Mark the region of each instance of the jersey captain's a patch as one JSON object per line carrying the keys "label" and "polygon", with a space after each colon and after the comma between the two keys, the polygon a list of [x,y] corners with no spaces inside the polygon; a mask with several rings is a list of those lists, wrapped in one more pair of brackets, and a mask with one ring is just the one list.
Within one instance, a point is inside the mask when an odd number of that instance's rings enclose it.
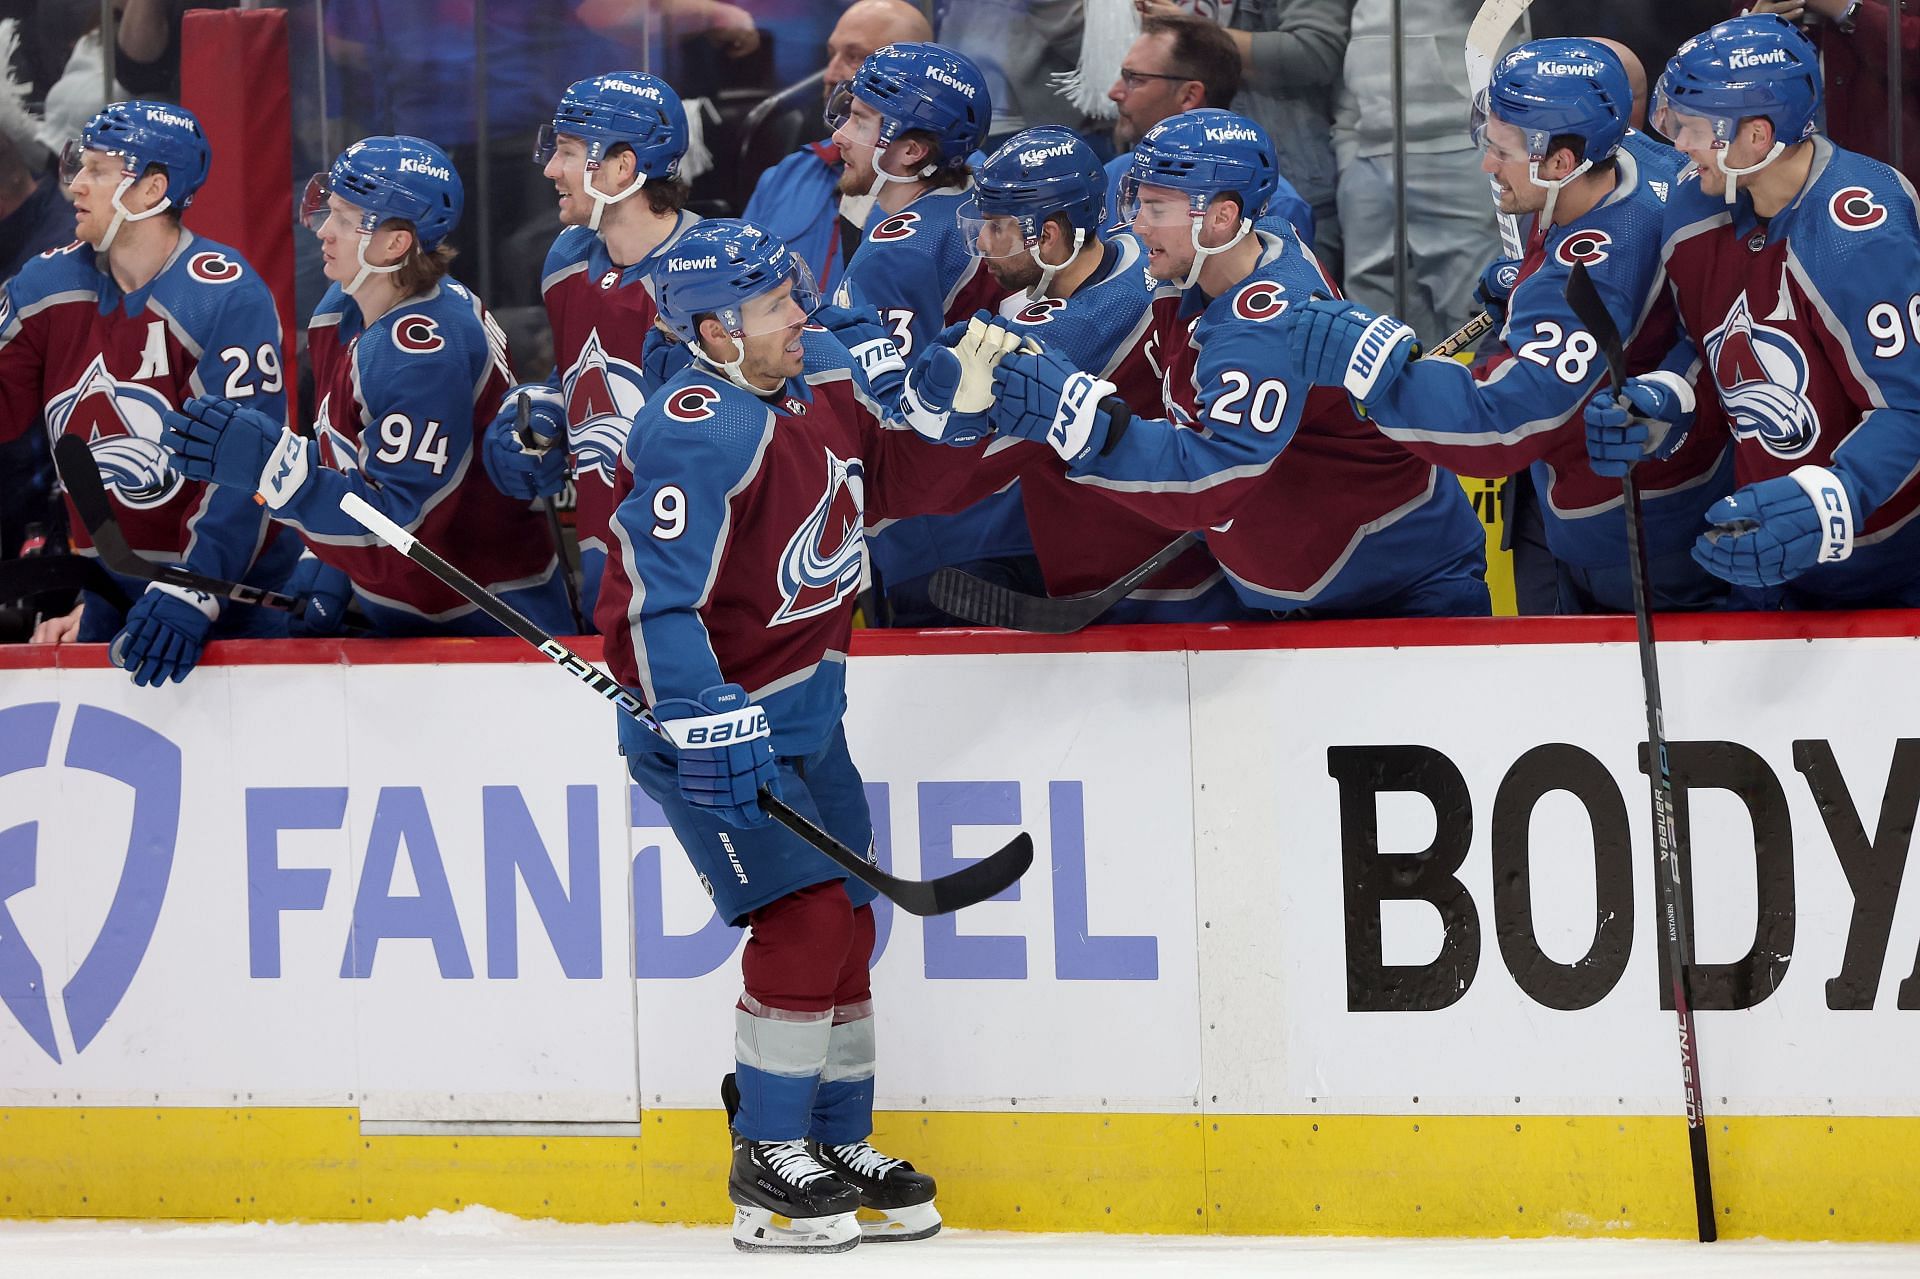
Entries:
{"label": "jersey captain's a patch", "polygon": [[777,586],[783,601],[768,624],[779,625],[832,611],[842,599],[858,590],[862,572],[864,545],[864,466],[860,459],[842,460],[829,449],[825,451],[828,484],[820,500],[789,539],[779,561]]}

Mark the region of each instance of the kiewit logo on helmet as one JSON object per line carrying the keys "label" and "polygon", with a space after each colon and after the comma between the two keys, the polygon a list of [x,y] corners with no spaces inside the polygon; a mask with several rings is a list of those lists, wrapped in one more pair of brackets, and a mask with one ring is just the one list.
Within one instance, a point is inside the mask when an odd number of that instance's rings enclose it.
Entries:
{"label": "kiewit logo on helmet", "polygon": [[195,130],[197,126],[193,118],[180,113],[163,109],[149,109],[146,113],[147,119],[151,122],[165,124],[184,129]]}
{"label": "kiewit logo on helmet", "polygon": [[1072,153],[1075,145],[1071,142],[1063,142],[1052,146],[1024,151],[1017,157],[1022,166],[1032,166],[1051,158],[1067,156]]}
{"label": "kiewit logo on helmet", "polygon": [[1741,70],[1768,65],[1777,65],[1789,62],[1789,53],[1783,49],[1775,49],[1763,52],[1744,50],[1734,52],[1729,59],[1729,68],[1735,70]]}
{"label": "kiewit logo on helmet", "polygon": [[1260,135],[1251,128],[1244,126],[1209,126],[1204,131],[1206,140],[1210,142],[1257,141]]}
{"label": "kiewit logo on helmet", "polygon": [[975,95],[975,90],[973,86],[947,72],[938,66],[928,67],[927,73],[929,78],[945,85],[961,93],[971,100]]}
{"label": "kiewit logo on helmet", "polygon": [[606,87],[659,102],[660,96],[657,90],[653,86],[633,83],[618,79],[612,79],[605,82]]}
{"label": "kiewit logo on helmet", "polygon": [[667,263],[667,270],[671,273],[702,269],[716,269],[719,265],[717,257],[712,255],[696,259],[690,259],[672,258]]}
{"label": "kiewit logo on helmet", "polygon": [[403,173],[419,173],[443,181],[448,180],[450,176],[446,169],[428,160],[410,156],[401,158],[398,170]]}
{"label": "kiewit logo on helmet", "polygon": [[1598,73],[1598,64],[1585,62],[1544,61],[1538,65],[1537,70],[1540,74],[1559,76],[1574,76],[1591,77]]}

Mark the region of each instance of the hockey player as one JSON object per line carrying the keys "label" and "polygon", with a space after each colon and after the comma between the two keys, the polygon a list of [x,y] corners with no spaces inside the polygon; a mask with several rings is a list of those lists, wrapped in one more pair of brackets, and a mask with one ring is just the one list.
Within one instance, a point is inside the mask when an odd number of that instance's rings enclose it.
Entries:
{"label": "hockey player", "polygon": [[[975,171],[973,197],[958,216],[967,243],[1008,296],[1000,313],[1015,332],[1028,333],[1072,363],[1114,383],[1118,397],[1145,414],[1159,411],[1161,373],[1154,363],[1151,305],[1156,283],[1146,274],[1139,240],[1124,231],[1103,242],[1107,178],[1096,154],[1068,128],[1044,125],[1013,136]],[[1171,535],[1162,526],[1073,481],[1051,449],[1031,441],[995,440],[971,492],[993,492],[1015,477],[1049,595],[1059,596],[1104,589],[1165,546]],[[1218,564],[1198,545],[1148,580],[1100,620],[1110,623],[1221,620],[1247,616]]]}
{"label": "hockey player", "polygon": [[1078,369],[1052,349],[1007,355],[997,366],[991,421],[1000,433],[1046,441],[1068,464],[1068,475],[1172,529],[1201,529],[1247,606],[1286,616],[1391,616],[1487,614],[1484,538],[1457,482],[1359,421],[1341,393],[1311,389],[1275,359],[1286,309],[1332,287],[1297,238],[1254,230],[1253,221],[1265,210],[1276,168],[1271,144],[1257,125],[1228,112],[1204,109],[1169,117],[1136,145],[1122,213],[1146,249],[1147,270],[1156,280],[1196,282],[1154,302],[1166,418],[1134,417],[1107,380]]}
{"label": "hockey player", "polygon": [[354,492],[399,524],[446,550],[448,558],[545,629],[566,629],[567,605],[551,538],[526,503],[502,495],[475,464],[475,437],[492,416],[509,378],[505,339],[477,298],[445,274],[452,252],[441,245],[463,211],[463,186],[449,159],[431,142],[405,135],[370,137],[352,145],[308,185],[301,218],[319,237],[328,288],[308,325],[317,405],[312,439],[285,430],[281,422],[219,395],[202,395],[167,416],[163,442],[180,472],[260,499],[275,518],[300,530],[309,549],[293,579],[308,602],[309,634],[337,628],[351,599],[380,634],[497,634],[499,626],[434,576],[389,551],[339,508],[342,497]]}
{"label": "hockey player", "polygon": [[[1667,370],[1702,362],[1735,440],[1738,489],[1707,512],[1711,527],[1695,542],[1694,555],[1707,569],[1735,584],[1735,602],[1746,607],[1850,607],[1920,605],[1920,341],[1920,232],[1913,189],[1901,175],[1877,161],[1838,148],[1816,131],[1823,93],[1817,53],[1798,28],[1773,15],[1729,19],[1683,44],[1668,64],[1655,93],[1654,125],[1690,156],[1696,168],[1676,187],[1665,222],[1666,267],[1684,334]],[[1656,372],[1631,379],[1622,396],[1597,398],[1585,411],[1594,467],[1618,474],[1644,456],[1667,454],[1696,411],[1682,384]]]}
{"label": "hockey player", "polygon": [[[110,105],[91,118],[62,156],[62,178],[74,199],[76,241],[30,260],[0,293],[0,439],[14,438],[44,418],[51,437],[71,434],[89,442],[127,541],[146,559],[183,565],[204,576],[280,588],[299,549],[295,538],[276,539],[262,512],[243,494],[217,491],[168,470],[161,446],[161,414],[194,395],[213,389],[249,404],[279,424],[286,414],[278,316],[269,290],[235,250],[183,230],[179,218],[208,174],[211,150],[194,114],[173,104],[130,100]],[[284,635],[285,614],[230,604],[175,586],[120,578],[134,603],[125,615],[91,592],[69,616],[43,625],[43,639],[111,642],[110,657],[143,686],[185,679],[210,637]],[[92,545],[77,518],[71,531],[84,552]]]}
{"label": "hockey player", "polygon": [[[956,218],[971,189],[967,159],[985,137],[992,113],[986,78],[970,59],[936,44],[903,43],[877,49],[829,102],[828,119],[845,165],[840,182],[842,194],[874,196],[875,207],[834,299],[841,308],[873,308],[887,325],[900,355],[910,366],[946,325],[997,305],[1006,292],[970,253]],[[881,621],[900,626],[947,624],[948,619],[925,599],[926,578],[940,566],[954,565],[1022,589],[1039,589],[1037,568],[1017,492],[1001,492],[957,514],[925,517],[885,525],[871,538],[872,568],[887,607]]]}
{"label": "hockey player", "polygon": [[[1414,333],[1399,321],[1348,302],[1316,301],[1293,307],[1285,321],[1292,356],[1304,378],[1354,393],[1383,434],[1458,474],[1496,479],[1528,467],[1557,570],[1558,612],[1633,611],[1620,483],[1595,474],[1587,460],[1582,405],[1608,378],[1607,362],[1565,300],[1567,275],[1575,263],[1584,263],[1630,349],[1630,370],[1653,371],[1673,343],[1672,311],[1660,293],[1659,230],[1667,203],[1622,144],[1632,102],[1629,80],[1616,55],[1593,39],[1561,38],[1522,44],[1496,63],[1486,95],[1476,108],[1474,131],[1505,214],[1533,216],[1533,228],[1500,334],[1502,348],[1472,369],[1448,357],[1418,358]],[[1732,489],[1732,454],[1723,433],[1703,429],[1640,478],[1652,600],[1661,609],[1700,609],[1719,605],[1726,588],[1696,564],[1689,551],[1706,506]]]}
{"label": "hockey player", "polygon": [[[727,1088],[735,1144],[728,1191],[737,1208],[733,1237],[742,1250],[840,1251],[861,1240],[921,1239],[938,1229],[933,1179],[871,1148],[875,1024],[868,970],[874,939],[872,892],[762,815],[755,795],[767,786],[852,849],[872,846],[868,804],[843,731],[845,659],[864,555],[863,521],[921,510],[965,476],[954,455],[893,424],[877,405],[864,372],[834,334],[803,326],[816,300],[809,270],[785,245],[750,223],[712,219],[689,229],[664,256],[658,275],[660,316],[693,351],[695,361],[652,396],[628,434],[621,474],[628,491],[616,510],[601,615],[625,619],[606,633],[611,672],[646,701],[665,739],[622,715],[619,736],[633,778],[662,808],[725,921],[750,928],[736,1013],[736,1070]],[[853,1215],[863,1205],[886,1216],[863,1227]]]}
{"label": "hockey player", "polygon": [[[529,498],[551,495],[563,487],[569,452],[576,492],[575,524],[582,571],[581,606],[584,617],[592,620],[606,558],[606,537],[618,460],[630,423],[644,402],[641,354],[656,315],[651,274],[663,250],[698,217],[684,209],[689,188],[676,174],[689,144],[684,108],[671,86],[647,72],[620,72],[584,79],[569,87],[539,138],[535,158],[558,191],[562,230],[549,252],[542,275],[542,292],[552,332],[557,367],[547,381],[512,387],[485,435],[483,458],[495,484],[510,495]],[[530,399],[530,427],[536,440],[557,441],[549,448],[523,445],[517,425],[517,400],[523,391]]]}

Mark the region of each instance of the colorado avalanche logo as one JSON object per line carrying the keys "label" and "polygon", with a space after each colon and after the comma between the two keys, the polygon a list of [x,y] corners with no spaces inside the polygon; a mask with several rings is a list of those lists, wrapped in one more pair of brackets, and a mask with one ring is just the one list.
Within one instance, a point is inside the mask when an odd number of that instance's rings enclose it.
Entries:
{"label": "colorado avalanche logo", "polygon": [[911,237],[915,232],[920,217],[918,213],[909,211],[896,214],[882,221],[868,233],[867,239],[882,243],[901,240]]}
{"label": "colorado avalanche logo", "polygon": [[361,446],[332,423],[330,410],[331,398],[330,394],[322,399],[316,411],[313,433],[316,440],[322,465],[330,469],[342,472],[361,470]]}
{"label": "colorado avalanche logo", "polygon": [[1014,311],[1011,316],[1014,322],[1032,325],[1051,323],[1052,315],[1066,306],[1066,300],[1049,297],[1030,302]]}
{"label": "colorado avalanche logo", "polygon": [[1808,366],[1804,352],[1789,334],[1755,320],[1743,291],[1721,326],[1708,334],[1703,344],[1707,360],[1736,437],[1757,438],[1768,453],[1783,459],[1801,458],[1813,448],[1820,431],[1817,413],[1803,394],[1808,382]]}
{"label": "colorado avalanche logo", "polygon": [[1595,229],[1574,232],[1561,241],[1555,250],[1555,257],[1568,268],[1578,264],[1594,265],[1608,258],[1611,238],[1607,232]]}
{"label": "colorado avalanche logo", "polygon": [[1858,186],[1844,188],[1833,195],[1829,204],[1829,211],[1833,222],[1847,232],[1863,232],[1878,227],[1886,221],[1888,214],[1886,206],[1874,200],[1871,190]]}
{"label": "colorado avalanche logo", "polygon": [[777,583],[783,602],[768,624],[778,625],[827,613],[859,587],[864,553],[864,467],[860,460],[843,461],[826,449],[828,480],[825,494],[789,540],[780,558]]}
{"label": "colorado avalanche logo", "polygon": [[194,279],[208,283],[226,283],[239,278],[243,273],[242,266],[218,252],[207,251],[195,254],[188,260],[188,271]]}
{"label": "colorado avalanche logo", "polygon": [[432,353],[445,347],[445,339],[439,334],[437,321],[428,316],[415,314],[399,318],[393,329],[393,339],[396,346],[404,352],[416,354]]}
{"label": "colorado avalanche logo", "polygon": [[1289,304],[1283,296],[1285,287],[1271,282],[1257,282],[1246,286],[1235,295],[1232,305],[1233,312],[1237,317],[1252,321],[1264,321],[1284,312]]}
{"label": "colorado avalanche logo", "polygon": [[180,490],[184,477],[170,468],[159,442],[162,431],[161,415],[172,407],[160,394],[141,384],[112,378],[101,356],[95,356],[73,387],[50,398],[44,414],[51,439],[70,433],[88,441],[106,486],[127,506],[140,509],[162,506]]}
{"label": "colorado avalanche logo", "polygon": [[596,474],[611,486],[632,422],[645,404],[641,370],[634,364],[608,354],[595,328],[589,334],[574,362],[562,379],[567,413],[569,442],[575,457],[577,476]]}

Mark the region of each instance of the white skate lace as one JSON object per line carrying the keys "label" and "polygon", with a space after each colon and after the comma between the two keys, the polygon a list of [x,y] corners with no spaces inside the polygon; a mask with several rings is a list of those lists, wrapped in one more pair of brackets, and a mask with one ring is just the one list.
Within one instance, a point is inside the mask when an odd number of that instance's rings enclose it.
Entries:
{"label": "white skate lace", "polygon": [[831,1175],[830,1170],[821,1165],[807,1150],[803,1141],[793,1140],[784,1142],[763,1144],[759,1151],[761,1159],[775,1174],[795,1187],[804,1187],[823,1177]]}
{"label": "white skate lace", "polygon": [[883,1155],[865,1141],[831,1147],[836,1157],[861,1176],[877,1179],[905,1161]]}

